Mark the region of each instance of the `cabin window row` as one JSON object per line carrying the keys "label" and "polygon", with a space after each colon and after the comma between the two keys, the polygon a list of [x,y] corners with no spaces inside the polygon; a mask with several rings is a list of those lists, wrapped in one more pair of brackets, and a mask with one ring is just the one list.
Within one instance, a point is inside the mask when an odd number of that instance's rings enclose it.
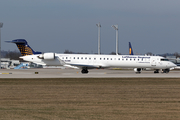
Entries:
{"label": "cabin window row", "polygon": [[[89,57],[91,58],[85,57],[72,57],[74,59],[81,60],[79,59],[84,60],[82,59],[89,60],[87,59],[92,60],[97,60],[97,58],[93,58]],[[133,58],[134,59],[130,58],[125,58],[127,59],[122,59],[123,60],[122,61],[126,60],[127,62],[127,60],[134,61],[132,60],[137,61],[135,60],[139,61],[141,60],[142,62],[143,60],[143,58],[139,59]],[[114,59],[112,58],[99,58],[99,60],[112,60]],[[62,59],[71,59],[71,57],[68,58],[69,57],[62,57]],[[121,60],[120,58],[117,58],[118,59],[116,60]],[[116,58],[114,58],[115,61],[116,59]],[[148,58],[148,60],[149,60],[149,59]]]}

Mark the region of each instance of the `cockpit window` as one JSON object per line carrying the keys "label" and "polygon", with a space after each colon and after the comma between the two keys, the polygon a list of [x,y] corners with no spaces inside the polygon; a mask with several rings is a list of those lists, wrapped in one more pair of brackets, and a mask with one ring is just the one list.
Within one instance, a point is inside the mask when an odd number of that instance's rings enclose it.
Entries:
{"label": "cockpit window", "polygon": [[161,61],[170,61],[167,59],[161,59]]}

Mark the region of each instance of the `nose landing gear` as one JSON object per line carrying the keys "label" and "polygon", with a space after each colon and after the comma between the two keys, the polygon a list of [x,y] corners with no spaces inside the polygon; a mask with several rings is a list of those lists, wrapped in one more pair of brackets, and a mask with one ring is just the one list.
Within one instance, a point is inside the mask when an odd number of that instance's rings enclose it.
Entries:
{"label": "nose landing gear", "polygon": [[169,69],[162,69],[163,73],[169,73]]}

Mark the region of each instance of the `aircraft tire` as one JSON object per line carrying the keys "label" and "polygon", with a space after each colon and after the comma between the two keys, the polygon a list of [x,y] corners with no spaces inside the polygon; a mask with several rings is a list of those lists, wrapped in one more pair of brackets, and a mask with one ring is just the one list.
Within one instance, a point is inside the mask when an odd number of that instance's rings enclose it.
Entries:
{"label": "aircraft tire", "polygon": [[154,72],[155,74],[160,72],[158,71],[160,70],[155,70]]}
{"label": "aircraft tire", "polygon": [[81,73],[83,74],[87,74],[89,71],[86,69],[82,69]]}

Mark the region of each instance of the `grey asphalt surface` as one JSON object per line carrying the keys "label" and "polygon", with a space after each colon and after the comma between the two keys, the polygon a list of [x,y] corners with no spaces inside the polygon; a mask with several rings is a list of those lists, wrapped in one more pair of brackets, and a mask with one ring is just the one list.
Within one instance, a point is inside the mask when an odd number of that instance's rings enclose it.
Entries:
{"label": "grey asphalt surface", "polygon": [[170,71],[168,74],[164,73],[160,73],[156,74],[155,75],[153,71],[142,71],[142,73],[141,74],[137,74],[132,70],[120,70],[102,69],[91,69],[88,74],[82,74],[80,69],[23,69],[19,70],[11,69],[1,69],[0,72],[0,78],[180,78],[180,69],[179,71],[173,70],[175,71]]}

